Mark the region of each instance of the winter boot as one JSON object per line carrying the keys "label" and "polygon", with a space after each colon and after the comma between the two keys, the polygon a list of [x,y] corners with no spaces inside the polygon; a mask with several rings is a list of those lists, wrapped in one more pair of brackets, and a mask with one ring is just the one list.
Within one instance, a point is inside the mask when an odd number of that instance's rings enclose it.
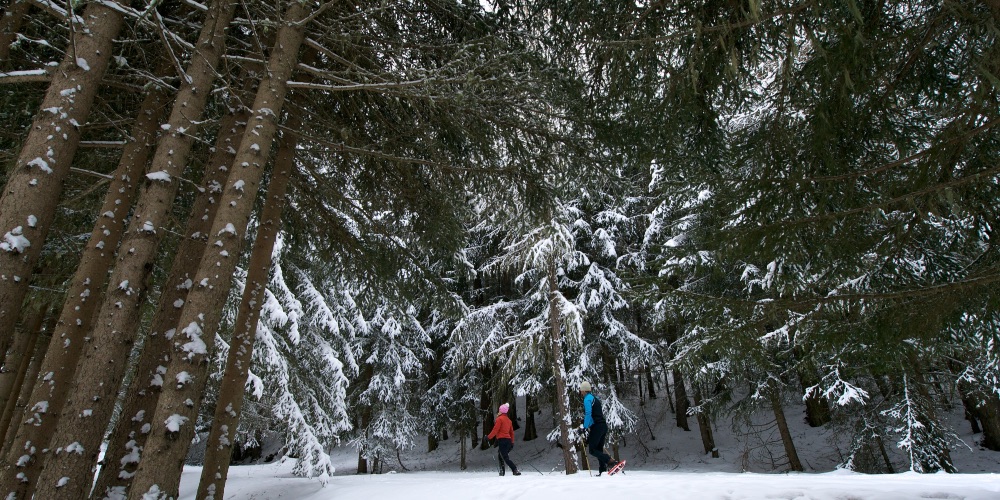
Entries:
{"label": "winter boot", "polygon": [[521,475],[520,471],[516,469],[515,468],[512,472],[512,473],[514,476],[518,476]]}

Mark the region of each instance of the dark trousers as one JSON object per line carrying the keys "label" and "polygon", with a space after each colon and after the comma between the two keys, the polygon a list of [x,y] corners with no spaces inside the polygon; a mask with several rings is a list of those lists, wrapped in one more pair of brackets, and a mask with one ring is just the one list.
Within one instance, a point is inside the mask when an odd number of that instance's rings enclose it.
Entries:
{"label": "dark trousers", "polygon": [[603,451],[608,429],[606,423],[600,423],[594,423],[589,430],[589,435],[587,439],[589,453],[598,459],[599,465],[599,473],[607,471],[609,462],[611,458],[608,454]]}
{"label": "dark trousers", "polygon": [[512,439],[502,438],[497,440],[498,446],[498,463],[500,476],[505,474],[505,463],[513,471],[518,471],[517,466],[513,463],[509,457],[509,452],[513,449],[514,445]]}

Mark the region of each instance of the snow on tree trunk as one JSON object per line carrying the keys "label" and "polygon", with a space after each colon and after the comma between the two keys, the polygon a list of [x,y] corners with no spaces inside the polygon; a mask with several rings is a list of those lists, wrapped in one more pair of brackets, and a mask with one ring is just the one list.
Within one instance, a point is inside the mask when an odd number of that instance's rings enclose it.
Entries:
{"label": "snow on tree trunk", "polygon": [[558,302],[556,298],[557,291],[556,268],[554,259],[550,259],[548,267],[548,280],[550,293],[549,308],[550,336],[552,355],[553,375],[555,382],[555,397],[557,417],[559,422],[559,434],[567,475],[577,473],[577,466],[569,436],[571,421],[569,406],[569,396],[567,392],[565,365],[562,352],[559,318]]}
{"label": "snow on tree trunk", "polygon": [[17,331],[14,342],[4,359],[3,370],[0,374],[0,407],[4,410],[0,420],[0,437],[5,434],[28,367],[36,340],[40,336],[47,309],[43,308],[31,312],[24,320],[21,328]]}
{"label": "snow on tree trunk", "polygon": [[[148,94],[139,107],[129,142],[124,146],[118,166],[113,175],[89,240],[83,251],[78,267],[68,285],[67,298],[59,314],[53,334],[60,342],[51,343],[43,361],[44,380],[31,381],[33,389],[31,399],[33,407],[47,402],[48,417],[39,422],[34,420],[16,437],[17,442],[47,445],[60,418],[60,413],[83,350],[92,331],[95,311],[103,298],[108,270],[114,262],[115,251],[123,235],[124,227],[135,197],[138,181],[149,158],[156,136],[157,128],[164,114],[163,109],[169,101],[170,89],[157,87]],[[157,71],[159,75],[167,74],[171,67],[165,60]],[[29,477],[37,472],[28,472]],[[34,488],[29,482],[27,488]]]}
{"label": "snow on tree trunk", "polygon": [[[291,132],[286,132],[281,139],[260,220],[260,224],[250,257],[246,284],[235,324],[224,374],[218,391],[219,395],[205,453],[202,472],[198,488],[198,497],[207,500],[224,498],[224,491],[237,430],[243,406],[246,382],[252,358],[255,338],[276,239],[281,226],[281,214],[295,160],[296,136]],[[294,113],[286,124],[288,130],[297,130],[301,124],[298,113]]]}
{"label": "snow on tree trunk", "polygon": [[[138,109],[136,121],[131,131],[132,139],[124,146],[119,164],[113,175],[92,232],[73,277],[68,285],[66,298],[53,334],[64,341],[62,348],[55,346],[55,350],[46,356],[54,356],[49,364],[56,373],[48,381],[70,380],[86,336],[90,333],[95,309],[102,299],[108,270],[113,265],[115,252],[121,239],[125,224],[136,193],[137,181],[146,165],[156,137],[157,127],[165,114],[163,110],[168,101],[170,93],[168,89],[157,86],[146,97]],[[166,62],[159,67],[158,75],[163,76],[172,67]],[[0,387],[0,399],[6,396],[4,389]]]}
{"label": "snow on tree trunk", "polygon": [[17,37],[17,32],[19,31],[23,21],[30,8],[30,2],[27,0],[13,0],[4,10],[2,19],[0,17],[0,62],[9,58],[11,45]]}
{"label": "snow on tree trunk", "polygon": [[185,302],[201,258],[207,245],[207,234],[213,224],[219,204],[218,199],[235,155],[236,143],[242,135],[250,112],[242,108],[224,116],[213,152],[208,161],[200,190],[196,196],[184,234],[188,236],[180,242],[151,324],[151,333],[147,338],[137,365],[136,374],[126,394],[122,414],[130,417],[120,419],[110,435],[104,463],[94,491],[106,493],[111,489],[123,493],[127,490],[138,463],[163,382],[163,371],[171,350],[168,332],[176,328],[181,309],[175,306]]}
{"label": "snow on tree trunk", "polygon": [[217,74],[216,68],[225,48],[225,32],[235,8],[226,2],[210,9],[175,100],[167,123],[161,126],[164,132],[152,159],[134,211],[118,253],[118,261],[112,273],[90,337],[88,348],[83,354],[60,420],[65,420],[56,430],[49,448],[55,452],[39,483],[39,493],[45,497],[79,494],[86,495],[92,484],[92,467],[96,462],[101,438],[113,411],[117,393],[127,367],[121,360],[127,359],[138,330],[141,308],[164,229],[167,225],[171,207],[194,140],[194,132],[205,111],[205,106]]}
{"label": "snow on tree trunk", "polygon": [[267,77],[261,82],[253,107],[253,114],[238,150],[230,177],[240,179],[225,188],[217,217],[209,236],[214,240],[201,260],[197,280],[182,311],[177,331],[173,338],[174,350],[165,378],[166,383],[152,421],[153,429],[147,441],[146,452],[134,477],[130,496],[137,497],[152,491],[162,492],[166,496],[176,496],[184,459],[194,433],[194,424],[207,378],[207,368],[223,305],[232,284],[232,279],[245,237],[243,233],[248,224],[287,91],[287,82],[298,60],[298,52],[304,38],[304,24],[300,23],[310,10],[299,2],[290,2],[268,62]]}
{"label": "snow on tree trunk", "polygon": [[[57,316],[52,313],[44,326],[40,336],[36,339],[31,360],[24,378],[25,382],[35,380],[41,368],[43,359],[51,340]],[[14,404],[12,413],[9,418],[4,436],[2,449],[0,456],[6,456],[13,441],[19,426],[10,424],[13,422],[20,422],[27,406],[33,388],[30,383],[23,383],[20,392]]]}
{"label": "snow on tree trunk", "polygon": [[56,212],[61,193],[80,139],[80,126],[86,123],[100,83],[113,53],[113,40],[122,26],[123,14],[116,7],[115,2],[88,4],[82,16],[84,24],[75,28],[66,54],[58,68],[54,70],[50,85],[0,197],[0,352],[5,352],[12,341],[13,330],[34,269]]}

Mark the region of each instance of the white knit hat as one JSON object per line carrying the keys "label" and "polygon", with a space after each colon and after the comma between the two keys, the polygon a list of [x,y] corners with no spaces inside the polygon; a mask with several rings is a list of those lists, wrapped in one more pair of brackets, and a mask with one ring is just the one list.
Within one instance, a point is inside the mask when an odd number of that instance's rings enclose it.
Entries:
{"label": "white knit hat", "polygon": [[592,389],[590,382],[584,381],[579,386],[580,390],[586,392],[590,392]]}

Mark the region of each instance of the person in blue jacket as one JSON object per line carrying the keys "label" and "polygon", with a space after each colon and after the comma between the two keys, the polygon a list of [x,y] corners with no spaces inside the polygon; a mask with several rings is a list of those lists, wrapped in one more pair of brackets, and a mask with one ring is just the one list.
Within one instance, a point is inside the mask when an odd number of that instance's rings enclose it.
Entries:
{"label": "person in blue jacket", "polygon": [[586,439],[589,453],[598,459],[599,465],[599,475],[615,467],[619,463],[604,452],[604,447],[608,429],[603,413],[601,401],[591,393],[592,388],[590,382],[584,381],[579,386],[580,393],[584,398],[584,419],[582,427],[588,435]]}

